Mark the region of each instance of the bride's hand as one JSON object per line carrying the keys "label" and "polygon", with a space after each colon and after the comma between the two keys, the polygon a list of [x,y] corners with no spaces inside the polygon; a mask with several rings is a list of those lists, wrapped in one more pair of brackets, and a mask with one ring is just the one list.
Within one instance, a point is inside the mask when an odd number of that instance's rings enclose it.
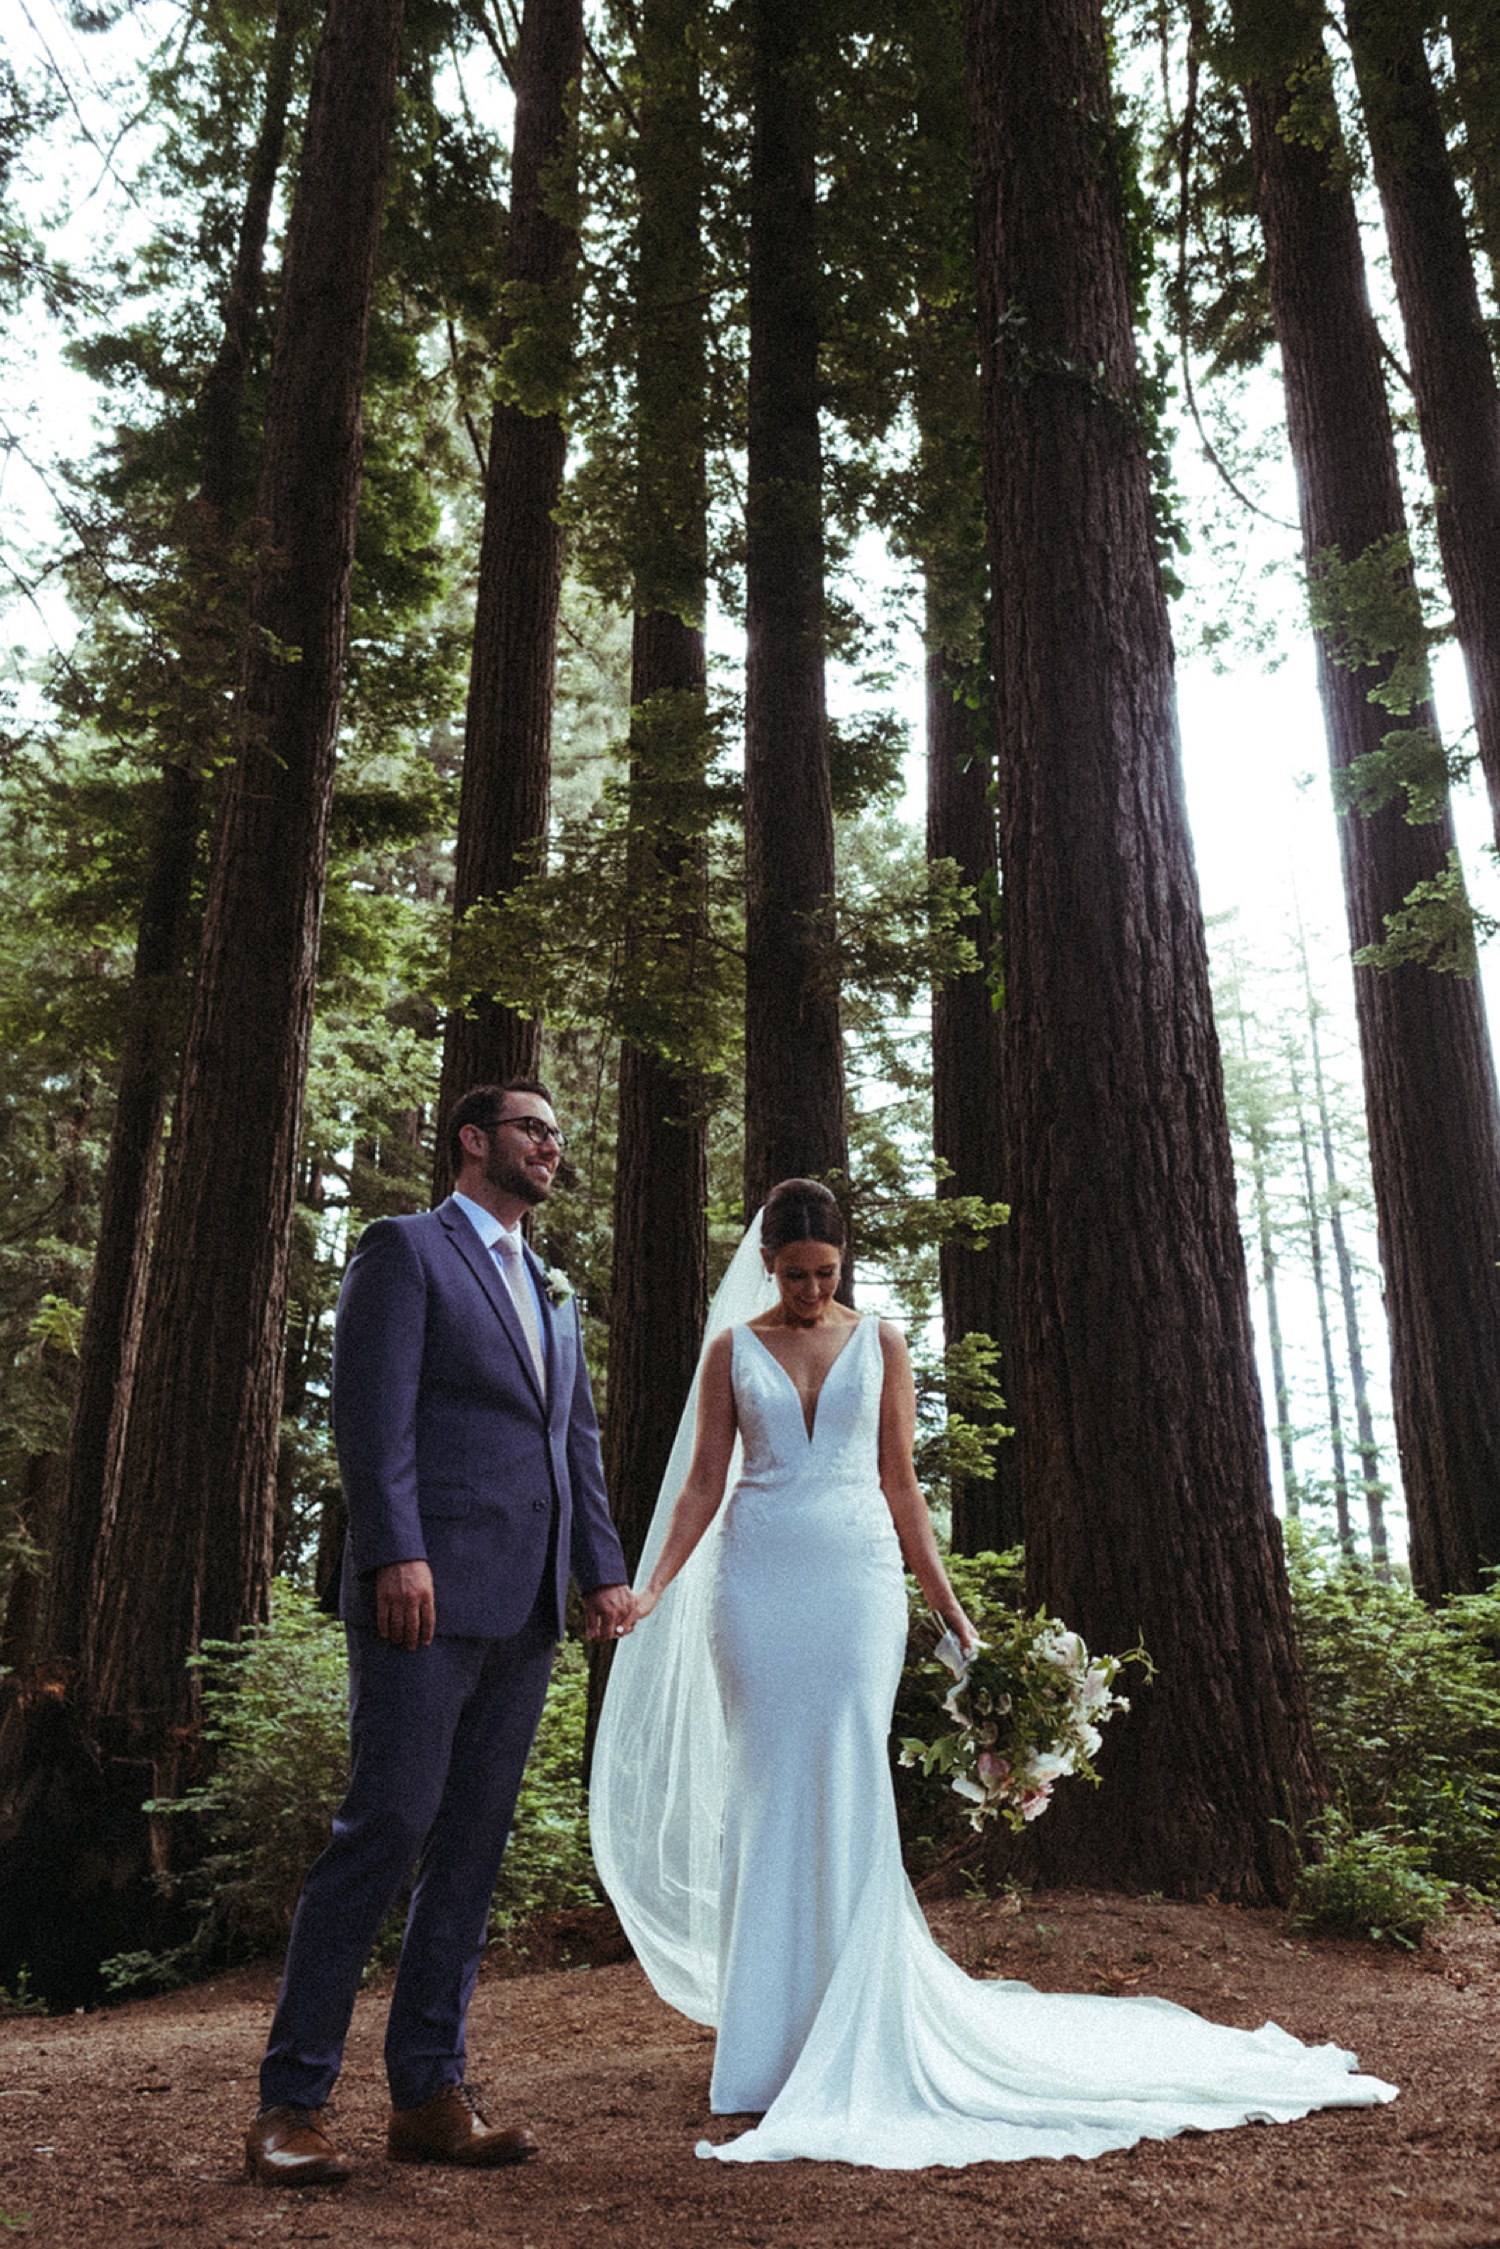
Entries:
{"label": "bride's hand", "polygon": [[954,1632],[961,1649],[966,1656],[970,1655],[979,1644],[980,1635],[961,1607],[955,1603],[952,1609],[944,1612],[943,1620]]}
{"label": "bride's hand", "polygon": [[658,1604],[660,1596],[658,1592],[647,1586],[633,1592],[634,1612],[631,1625],[637,1625],[649,1615]]}

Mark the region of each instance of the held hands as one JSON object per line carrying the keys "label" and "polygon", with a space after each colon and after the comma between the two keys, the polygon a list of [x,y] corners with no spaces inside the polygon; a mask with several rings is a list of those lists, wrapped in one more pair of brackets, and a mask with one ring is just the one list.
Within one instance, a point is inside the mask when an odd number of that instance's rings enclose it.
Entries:
{"label": "held hands", "polygon": [[635,1600],[628,1586],[620,1584],[598,1588],[582,1597],[587,1637],[593,1640],[606,1641],[628,1635],[636,1621]]}
{"label": "held hands", "polygon": [[[383,1565],[376,1573],[376,1616],[379,1635],[395,1646],[414,1651],[431,1643],[435,1629],[435,1600],[432,1573],[425,1559]],[[627,1635],[636,1621],[635,1598],[624,1584],[600,1588],[583,1597],[587,1636],[598,1641]]]}

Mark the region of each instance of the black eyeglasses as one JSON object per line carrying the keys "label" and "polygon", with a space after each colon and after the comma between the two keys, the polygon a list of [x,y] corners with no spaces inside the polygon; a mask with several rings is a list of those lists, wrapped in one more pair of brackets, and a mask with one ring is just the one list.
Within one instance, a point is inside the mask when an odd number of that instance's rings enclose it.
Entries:
{"label": "black eyeglasses", "polygon": [[567,1146],[566,1137],[562,1129],[535,1116],[507,1116],[496,1120],[486,1129],[493,1131],[504,1125],[513,1126],[523,1131],[535,1146],[554,1145],[561,1154]]}

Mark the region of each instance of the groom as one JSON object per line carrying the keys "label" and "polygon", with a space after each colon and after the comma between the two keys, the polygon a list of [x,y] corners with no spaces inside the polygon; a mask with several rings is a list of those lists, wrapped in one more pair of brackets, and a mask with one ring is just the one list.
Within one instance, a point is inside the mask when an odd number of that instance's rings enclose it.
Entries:
{"label": "groom", "polygon": [[351,1775],[330,1843],[304,1882],[261,2079],[262,2108],[245,2141],[250,2176],[277,2188],[343,2182],[351,2168],[323,2124],[361,1975],[384,1919],[414,1862],[417,1872],[388,2020],[385,2054],[392,2104],[386,2151],[395,2160],[491,2165],[525,2160],[537,2147],[524,2125],[493,2126],[465,2079],[465,2018],[486,1936],[489,1904],[562,1625],[569,1570],[580,1587],[590,1637],[619,1637],[632,1618],[624,1560],[608,1511],[576,1305],[520,1239],[519,1220],[549,1196],[564,1142],[545,1086],[521,1079],[466,1093],[447,1120],[456,1191],[435,1212],[375,1222],[362,1234],[341,1292],[335,1327],[332,1416],[350,1523],[339,1598],[349,1643]]}

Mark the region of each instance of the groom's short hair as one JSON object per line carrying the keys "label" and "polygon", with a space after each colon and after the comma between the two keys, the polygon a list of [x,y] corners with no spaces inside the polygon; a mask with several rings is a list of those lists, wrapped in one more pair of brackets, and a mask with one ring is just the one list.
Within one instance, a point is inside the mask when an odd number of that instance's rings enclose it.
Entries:
{"label": "groom's short hair", "polygon": [[450,1165],[455,1178],[462,1168],[466,1154],[460,1137],[463,1128],[474,1125],[487,1131],[500,1122],[507,1095],[519,1093],[528,1094],[552,1104],[552,1093],[541,1080],[529,1077],[516,1077],[499,1084],[476,1086],[465,1092],[450,1111],[446,1126],[447,1145]]}

